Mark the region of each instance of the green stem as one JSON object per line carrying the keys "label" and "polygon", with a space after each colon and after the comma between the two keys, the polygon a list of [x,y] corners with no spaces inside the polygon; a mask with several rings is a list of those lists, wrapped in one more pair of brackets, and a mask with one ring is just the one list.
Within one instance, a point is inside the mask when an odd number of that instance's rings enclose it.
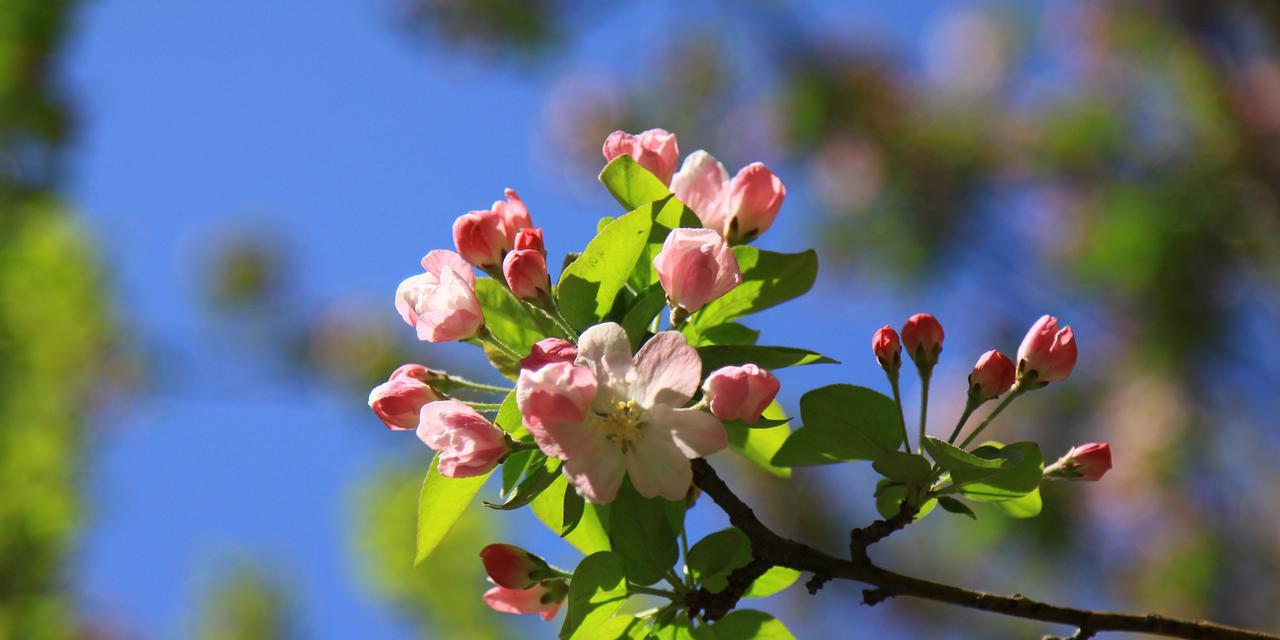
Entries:
{"label": "green stem", "polygon": [[503,403],[488,403],[464,401],[469,406],[479,411],[496,411],[500,409]]}
{"label": "green stem", "polygon": [[917,453],[922,454],[924,438],[926,433],[927,415],[930,383],[931,379],[932,367],[928,369],[920,372],[922,387],[922,394],[920,418],[919,433],[919,439],[917,445]]}
{"label": "green stem", "polygon": [[909,453],[910,449],[909,435],[905,423],[905,417],[900,392],[899,377],[897,372],[890,373],[886,370],[886,375],[888,376],[891,386],[893,397],[896,404],[903,443],[904,450]]}
{"label": "green stem", "polygon": [[523,358],[523,356],[497,338],[487,327],[483,327],[481,333],[476,337],[481,341],[491,345],[498,349],[517,362]]}
{"label": "green stem", "polygon": [[658,596],[676,600],[680,597],[676,592],[668,590],[654,588],[628,583],[627,587],[629,594],[642,594]]}
{"label": "green stem", "polygon": [[1015,386],[996,407],[960,445],[960,449],[966,449],[969,445],[1011,402],[1025,391],[1021,386]]}
{"label": "green stem", "polygon": [[672,569],[667,568],[665,578],[673,587],[677,593],[684,593],[685,587],[680,578]]}
{"label": "green stem", "polygon": [[575,344],[579,338],[578,332],[572,327],[568,321],[562,314],[554,303],[551,303],[548,315],[552,320]]}
{"label": "green stem", "polygon": [[463,378],[447,375],[440,381],[441,386],[462,387],[501,394],[509,394],[513,389],[506,387],[475,382]]}
{"label": "green stem", "polygon": [[682,525],[679,538],[682,552],[684,581],[691,588],[694,586],[688,564],[689,549],[687,533],[685,527]]}
{"label": "green stem", "polygon": [[978,406],[974,401],[972,394],[969,398],[956,426],[948,439],[948,444],[953,444],[961,432],[967,421]]}

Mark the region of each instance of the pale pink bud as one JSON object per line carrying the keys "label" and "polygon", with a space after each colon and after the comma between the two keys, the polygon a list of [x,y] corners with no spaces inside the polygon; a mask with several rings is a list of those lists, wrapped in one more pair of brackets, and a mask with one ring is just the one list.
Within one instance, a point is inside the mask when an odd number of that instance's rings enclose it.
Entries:
{"label": "pale pink bud", "polygon": [[483,269],[491,269],[500,265],[505,251],[510,247],[503,215],[492,210],[477,210],[466,213],[455,220],[453,227],[453,238],[459,254],[469,263]]}
{"label": "pale pink bud", "polygon": [[389,381],[399,378],[412,378],[428,384],[447,376],[442,372],[433,370],[423,365],[410,363],[399,366],[389,377]]}
{"label": "pale pink bud", "polygon": [[533,227],[520,229],[517,233],[513,245],[513,250],[533,250],[537,251],[545,256],[546,254],[543,238],[543,233],[541,228],[534,228]]}
{"label": "pale pink bud", "polygon": [[1011,388],[1015,381],[1015,366],[1003,353],[993,349],[983,354],[978,360],[968,379],[970,386],[970,393],[979,403],[998,397]]}
{"label": "pale pink bud", "polygon": [[1066,379],[1074,368],[1078,354],[1073,332],[1070,326],[1059,329],[1057,318],[1045,314],[1033,325],[1024,338],[1018,352],[1018,378],[1035,372],[1034,383],[1046,383],[1060,381]]}
{"label": "pale pink bud", "polygon": [[577,347],[572,343],[562,339],[553,337],[543,339],[534,344],[529,355],[520,361],[520,368],[535,371],[549,364],[560,362],[573,363],[578,355]]}
{"label": "pale pink bud", "polygon": [[780,383],[770,371],[761,368],[754,364],[749,363],[741,366],[725,366],[711,373],[702,388],[712,414],[722,420],[742,420],[750,424],[755,423],[765,409],[775,398],[780,388]]}
{"label": "pale pink bud", "polygon": [[654,259],[653,263],[671,304],[691,313],[723,295],[741,283],[742,277],[736,257],[727,243],[717,232],[707,229],[693,229],[679,228],[670,232],[661,251]]}
{"label": "pale pink bud", "polygon": [[538,583],[540,579],[545,578],[549,567],[543,559],[517,546],[506,544],[490,544],[480,551],[480,555],[486,571],[492,582],[507,589],[528,589]]}
{"label": "pale pink bud", "polygon": [[731,180],[724,166],[705,150],[698,150],[685,157],[680,169],[672,178],[670,188],[678,199],[695,212],[704,227],[725,234],[729,222],[727,214],[727,194],[730,189]]}
{"label": "pale pink bud", "polygon": [[902,344],[918,367],[930,367],[935,364],[941,351],[944,337],[943,327],[934,316],[926,313],[919,313],[910,317],[903,327],[901,333]]}
{"label": "pale pink bud", "polygon": [[722,231],[732,243],[748,242],[761,234],[771,226],[786,196],[786,188],[780,179],[762,163],[756,162],[741,169],[731,182],[726,204],[727,228]]}
{"label": "pale pink bud", "polygon": [[544,620],[549,620],[555,617],[568,591],[568,584],[562,580],[545,580],[528,589],[510,589],[498,586],[487,591],[483,597],[485,603],[493,610],[513,614],[537,614]]}
{"label": "pale pink bud", "polygon": [[898,333],[890,326],[886,325],[873,334],[872,345],[873,353],[880,364],[886,371],[895,371],[899,368],[901,361],[901,344]]}
{"label": "pale pink bud", "polygon": [[1045,474],[1052,477],[1060,477],[1068,480],[1089,481],[1098,481],[1112,466],[1111,451],[1108,443],[1087,443],[1073,448],[1055,463],[1045,470]]}
{"label": "pale pink bud", "polygon": [[416,328],[419,339],[432,342],[465,340],[476,336],[484,326],[483,311],[475,292],[475,275],[470,265],[458,254],[445,250],[434,250],[423,258],[422,264],[426,272],[406,279],[397,287],[396,308],[405,321]]}
{"label": "pale pink bud", "polygon": [[619,130],[612,133],[605,139],[603,146],[603,154],[606,161],[611,161],[621,155],[629,155],[638,163],[657,177],[665,184],[670,184],[679,156],[677,140],[675,135],[661,129],[651,129],[637,135],[633,135]]}
{"label": "pale pink bud", "polygon": [[504,432],[467,404],[454,400],[440,400],[426,405],[422,408],[417,433],[419,439],[438,453],[438,467],[442,476],[455,478],[469,477],[483,474],[493,469],[508,451],[506,439]]}
{"label": "pale pink bud", "polygon": [[510,288],[514,295],[523,300],[535,300],[548,294],[550,290],[550,285],[546,262],[544,255],[536,250],[526,249],[509,252],[503,262],[503,273]]}
{"label": "pale pink bud", "polygon": [[514,189],[508,188],[503,191],[507,201],[495,201],[491,209],[501,217],[506,238],[508,243],[505,248],[509,250],[514,247],[512,243],[520,230],[532,227],[532,220],[527,208]]}
{"label": "pale pink bud", "polygon": [[396,430],[417,429],[422,407],[429,403],[439,400],[440,396],[430,385],[421,380],[409,376],[399,377],[393,374],[391,379],[373,388],[370,393],[368,402],[370,407],[378,417],[388,428]]}

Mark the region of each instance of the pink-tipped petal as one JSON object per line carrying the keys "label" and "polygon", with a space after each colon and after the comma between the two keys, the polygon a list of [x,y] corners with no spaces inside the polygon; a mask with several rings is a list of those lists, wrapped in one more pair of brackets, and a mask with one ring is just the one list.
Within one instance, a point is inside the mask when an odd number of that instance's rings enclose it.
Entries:
{"label": "pink-tipped petal", "polygon": [[701,377],[701,360],[696,350],[690,345],[682,334],[676,331],[663,331],[654,336],[644,344],[635,357],[635,381],[631,388],[631,397],[646,408],[661,404],[679,406],[687,402],[697,390]]}

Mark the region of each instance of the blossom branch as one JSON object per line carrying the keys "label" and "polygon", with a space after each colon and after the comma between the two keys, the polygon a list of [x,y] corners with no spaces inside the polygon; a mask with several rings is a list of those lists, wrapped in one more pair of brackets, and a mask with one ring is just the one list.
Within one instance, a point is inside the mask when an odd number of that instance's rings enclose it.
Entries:
{"label": "blossom branch", "polygon": [[[875,587],[864,592],[864,604],[873,605],[893,597],[905,596],[935,601],[998,614],[1073,626],[1084,631],[1084,637],[1106,631],[1139,632],[1186,639],[1280,640],[1280,635],[1202,621],[1162,616],[1099,611],[1060,606],[1029,599],[1019,594],[1008,596],[990,594],[907,576],[876,566],[865,554],[866,547],[902,528],[911,520],[906,508],[887,521],[879,521],[853,534],[855,552],[851,560],[834,557],[801,543],[778,535],[761,522],[750,507],[739,498],[703,458],[692,461],[695,484],[727,514],[732,524],[746,534],[751,543],[753,561],[731,575],[731,588],[738,572],[750,568],[747,574],[773,566],[782,566],[805,572],[811,572],[824,579],[835,578],[860,582]],[[700,605],[705,619],[712,619],[731,610],[743,592],[728,588],[716,595],[702,590],[690,594],[690,599]]]}

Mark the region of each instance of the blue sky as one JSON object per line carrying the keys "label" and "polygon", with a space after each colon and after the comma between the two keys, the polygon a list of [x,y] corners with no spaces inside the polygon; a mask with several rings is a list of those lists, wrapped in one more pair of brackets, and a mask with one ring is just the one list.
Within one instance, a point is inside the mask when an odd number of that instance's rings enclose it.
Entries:
{"label": "blue sky", "polygon": [[[231,228],[256,228],[288,238],[287,251],[300,270],[298,298],[324,300],[353,294],[384,302],[388,322],[399,323],[389,302],[395,287],[428,249],[450,246],[448,228],[456,214],[491,203],[507,185],[519,189],[556,254],[580,248],[594,231],[597,216],[615,213],[604,192],[582,201],[538,164],[533,151],[546,92],[557,71],[451,55],[398,29],[392,2],[262,2],[178,3],[108,0],[86,6],[66,59],[66,80],[81,123],[66,190],[101,245],[123,321],[151,356],[153,387],[107,418],[91,438],[85,476],[90,508],[76,579],[86,609],[122,621],[145,638],[174,637],[186,629],[201,586],[226,562],[246,554],[267,558],[295,593],[304,636],[406,638],[409,631],[361,589],[349,544],[349,490],[397,448],[418,444],[388,435],[354,398],[335,397],[334,388],[302,382],[268,365],[210,322],[197,282],[199,260],[210,241]],[[883,386],[867,351],[871,331],[922,309],[844,274],[824,273],[815,294],[754,321],[769,343],[816,347],[848,364],[784,372],[784,396],[793,404],[801,389],[836,380]],[[589,60],[595,69],[635,71],[634,47],[647,29],[677,17],[672,6],[647,5],[592,26],[571,50],[570,60]],[[782,166],[792,192],[779,223],[760,243],[776,251],[805,249],[807,186]],[[927,4],[910,3],[878,16],[862,2],[849,13],[866,18],[865,28],[888,39],[918,32]],[[966,356],[942,364],[937,394],[955,397],[971,359]],[[957,335],[954,350],[962,354],[980,352]],[[884,619],[882,612],[862,610],[867,621]]]}

